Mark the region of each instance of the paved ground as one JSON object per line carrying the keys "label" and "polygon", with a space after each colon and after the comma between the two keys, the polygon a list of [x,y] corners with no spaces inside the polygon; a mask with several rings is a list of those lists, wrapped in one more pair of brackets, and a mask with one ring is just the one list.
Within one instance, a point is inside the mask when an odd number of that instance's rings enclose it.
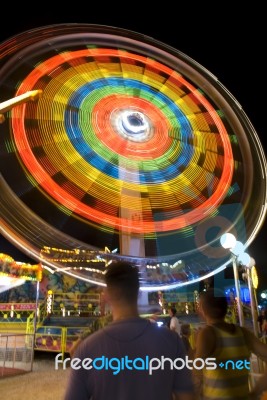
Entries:
{"label": "paved ground", "polygon": [[64,391],[68,377],[69,370],[55,370],[55,353],[43,352],[45,353],[36,352],[34,359],[33,370],[32,372],[28,372],[22,375],[6,377],[0,379],[0,397],[4,399],[15,400],[63,400]]}

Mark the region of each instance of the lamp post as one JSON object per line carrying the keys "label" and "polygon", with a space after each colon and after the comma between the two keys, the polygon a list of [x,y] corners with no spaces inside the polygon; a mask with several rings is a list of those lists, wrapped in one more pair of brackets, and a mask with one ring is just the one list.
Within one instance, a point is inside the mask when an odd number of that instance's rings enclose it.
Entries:
{"label": "lamp post", "polygon": [[251,313],[253,325],[253,330],[255,335],[258,336],[258,331],[257,320],[258,316],[256,299],[255,292],[256,283],[255,282],[255,278],[253,281],[252,275],[252,271],[254,271],[255,267],[255,260],[246,253],[242,253],[239,257],[239,262],[245,267],[246,271],[246,275],[248,286],[250,299]]}
{"label": "lamp post", "polygon": [[258,337],[259,334],[258,329],[258,315],[256,297],[255,291],[256,287],[255,279],[252,278],[252,272],[254,271],[255,267],[255,261],[253,258],[249,257],[250,258],[249,262],[243,264],[246,266],[246,274],[250,297],[251,310],[253,325],[254,334]]}
{"label": "lamp post", "polygon": [[[255,260],[245,253],[241,259],[241,263],[246,267],[246,274],[249,291],[250,299],[251,311],[253,326],[253,331],[255,336],[257,337],[259,336],[258,327],[258,311],[256,297],[256,293],[255,291],[258,285],[258,277],[256,271],[255,264]],[[262,360],[258,358],[257,357],[258,368],[260,373],[264,373],[264,365]],[[245,258],[246,255],[246,260]]]}
{"label": "lamp post", "polygon": [[244,252],[244,245],[240,242],[237,241],[234,235],[230,233],[227,233],[221,236],[221,244],[225,249],[229,249],[231,253],[234,273],[235,286],[236,290],[237,302],[240,326],[244,326],[244,317],[240,293],[240,285],[238,273],[238,269],[237,262],[245,267],[250,298],[251,311],[253,326],[254,334],[258,337],[257,317],[258,318],[257,308],[255,294],[255,285],[253,284],[251,272],[255,266],[255,260],[249,256],[250,255]]}
{"label": "lamp post", "polygon": [[234,276],[235,285],[236,297],[238,312],[239,322],[240,326],[244,326],[244,317],[242,305],[241,301],[240,286],[239,278],[238,273],[238,267],[237,263],[238,259],[238,256],[243,253],[244,247],[241,242],[238,242],[233,234],[229,233],[226,233],[221,236],[220,242],[222,246],[230,251],[232,257],[232,261]]}
{"label": "lamp post", "polygon": [[237,257],[238,256],[232,255],[232,260],[234,275],[235,286],[236,294],[236,299],[238,311],[239,321],[240,326],[244,326],[245,325],[244,320],[244,316],[241,298],[241,294],[239,277],[238,272]]}

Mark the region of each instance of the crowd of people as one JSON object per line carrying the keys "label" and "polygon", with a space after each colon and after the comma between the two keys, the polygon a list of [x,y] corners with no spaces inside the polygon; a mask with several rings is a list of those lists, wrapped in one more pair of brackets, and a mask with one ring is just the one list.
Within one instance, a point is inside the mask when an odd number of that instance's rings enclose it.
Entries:
{"label": "crowd of people", "polygon": [[213,287],[200,293],[199,313],[204,322],[203,326],[198,332],[194,349],[190,341],[191,326],[180,322],[175,309],[170,307],[168,326],[158,327],[153,318],[149,320],[140,316],[138,311],[139,277],[138,268],[125,262],[111,263],[105,274],[106,288],[106,297],[111,307],[113,319],[107,326],[79,341],[71,355],[75,366],[80,362],[79,368],[71,368],[69,381],[64,400],[72,400],[76,398],[80,400],[100,400],[104,399],[117,400],[123,399],[136,400],[158,399],[163,400],[207,400],[232,399],[249,400],[260,399],[267,388],[266,379],[264,375],[255,387],[250,386],[250,361],[252,353],[263,361],[267,362],[267,345],[247,328],[225,321],[228,305],[227,300],[223,292]]}

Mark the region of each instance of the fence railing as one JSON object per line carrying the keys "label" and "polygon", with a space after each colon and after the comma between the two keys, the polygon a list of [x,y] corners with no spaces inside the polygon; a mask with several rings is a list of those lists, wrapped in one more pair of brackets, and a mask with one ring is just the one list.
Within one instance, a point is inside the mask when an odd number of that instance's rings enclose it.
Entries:
{"label": "fence railing", "polygon": [[33,345],[34,335],[24,334],[0,334],[0,378],[3,377],[32,371],[34,350],[33,349]]}
{"label": "fence railing", "polygon": [[62,353],[64,358],[65,353],[69,353],[72,347],[77,340],[83,335],[88,335],[103,327],[108,323],[106,318],[99,317],[98,319],[92,321],[90,325],[84,326],[77,326],[69,327],[50,325],[37,326],[35,337],[35,342],[34,346],[35,350],[47,351],[52,352]]}

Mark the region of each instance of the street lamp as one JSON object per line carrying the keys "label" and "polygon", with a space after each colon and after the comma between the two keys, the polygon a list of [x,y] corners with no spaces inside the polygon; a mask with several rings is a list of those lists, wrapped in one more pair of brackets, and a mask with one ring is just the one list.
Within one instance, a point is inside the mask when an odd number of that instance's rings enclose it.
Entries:
{"label": "street lamp", "polygon": [[257,284],[255,283],[255,279],[253,279],[253,271],[255,271],[255,261],[253,258],[249,257],[250,258],[245,261],[247,262],[241,262],[246,268],[246,274],[249,291],[250,297],[251,310],[253,325],[254,334],[258,337],[258,326],[257,322],[258,316],[257,305],[255,291]]}
{"label": "street lamp", "polygon": [[236,243],[236,238],[233,234],[229,233],[226,233],[222,235],[220,239],[220,242],[223,248],[224,247],[226,249],[230,249],[234,247]]}
{"label": "street lamp", "polygon": [[239,319],[240,326],[244,326],[244,317],[241,300],[240,291],[240,286],[238,272],[237,263],[243,265],[246,269],[246,274],[249,292],[252,318],[254,334],[258,337],[257,317],[258,317],[256,301],[255,296],[255,286],[252,279],[252,272],[255,267],[255,260],[249,256],[250,255],[244,252],[245,246],[241,242],[237,241],[234,235],[230,233],[225,233],[227,234],[222,235],[220,242],[223,247],[230,250],[232,256],[232,260],[233,266],[236,291],[238,309]]}
{"label": "street lamp", "polygon": [[241,301],[240,286],[239,278],[238,273],[238,268],[237,263],[239,256],[243,254],[244,252],[244,246],[241,242],[237,241],[235,236],[230,233],[226,233],[221,236],[220,241],[221,244],[224,248],[229,250],[232,256],[232,261],[234,276],[236,295],[237,306],[238,310],[239,322],[240,326],[244,326],[244,317],[242,305]]}

